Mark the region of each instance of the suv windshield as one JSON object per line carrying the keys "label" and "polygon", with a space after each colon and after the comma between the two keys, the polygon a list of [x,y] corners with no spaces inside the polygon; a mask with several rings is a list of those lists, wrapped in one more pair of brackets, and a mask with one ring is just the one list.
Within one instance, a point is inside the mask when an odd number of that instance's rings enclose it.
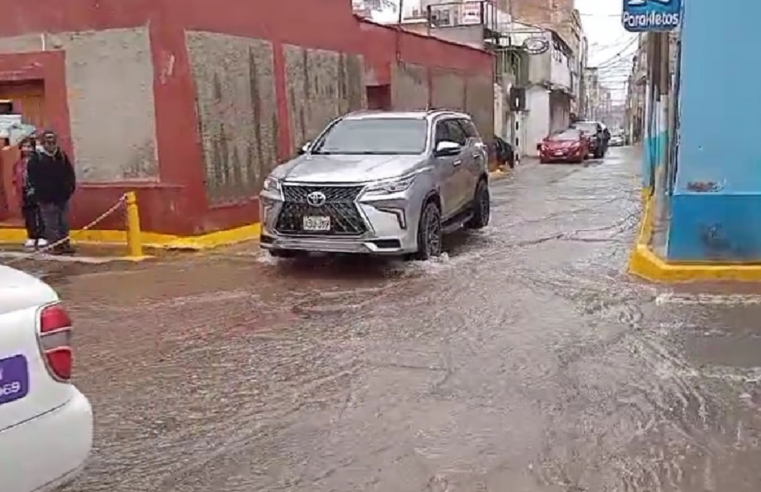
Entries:
{"label": "suv windshield", "polygon": [[425,119],[407,118],[362,118],[358,119],[343,119],[330,128],[315,144],[311,151],[315,154],[371,154],[389,155],[408,154],[412,155],[423,153],[426,147],[427,129],[427,123]]}
{"label": "suv windshield", "polygon": [[559,132],[550,135],[548,139],[551,141],[576,141],[580,139],[580,130],[566,130]]}

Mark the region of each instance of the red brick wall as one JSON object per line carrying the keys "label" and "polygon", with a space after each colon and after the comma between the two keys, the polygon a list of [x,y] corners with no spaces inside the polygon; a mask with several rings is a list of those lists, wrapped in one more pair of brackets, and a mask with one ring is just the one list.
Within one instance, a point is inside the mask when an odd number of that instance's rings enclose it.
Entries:
{"label": "red brick wall", "polygon": [[[492,57],[484,52],[412,34],[401,34],[393,29],[361,21],[352,15],[350,2],[346,0],[261,0],[253,3],[236,0],[101,0],[36,0],[32,2],[0,0],[0,37],[41,32],[73,32],[149,25],[155,77],[154,88],[160,183],[137,183],[131,182],[91,185],[83,182],[74,200],[72,215],[75,228],[84,225],[115,201],[124,190],[137,189],[144,230],[178,234],[195,234],[247,224],[259,220],[256,196],[218,207],[209,206],[204,185],[203,156],[196,114],[194,81],[191,74],[185,35],[186,30],[207,31],[268,40],[272,42],[278,121],[278,157],[283,160],[289,157],[291,142],[284,63],[284,43],[342,52],[362,54],[379,79],[378,83],[389,83],[392,64],[397,60],[397,46],[404,62],[450,69],[472,75],[491,75]],[[71,153],[65,70],[61,53],[49,52],[24,55],[0,55],[0,80],[11,80],[20,71],[45,81],[50,121],[61,134],[66,147]],[[121,217],[102,224],[107,228],[122,228]]]}
{"label": "red brick wall", "polygon": [[502,8],[509,12],[511,2],[512,4],[512,11],[517,21],[544,27],[550,27],[552,23],[552,5],[554,0],[503,0]]}

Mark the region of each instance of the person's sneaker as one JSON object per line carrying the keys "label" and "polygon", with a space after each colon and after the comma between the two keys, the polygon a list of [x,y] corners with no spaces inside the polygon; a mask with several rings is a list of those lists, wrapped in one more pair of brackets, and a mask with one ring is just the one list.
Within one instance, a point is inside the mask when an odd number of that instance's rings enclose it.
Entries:
{"label": "person's sneaker", "polygon": [[37,244],[37,242],[33,239],[27,239],[24,244],[24,248],[31,249],[35,248]]}
{"label": "person's sneaker", "polygon": [[49,244],[47,240],[43,239],[38,239],[36,242],[35,247],[38,249],[42,249],[48,246]]}

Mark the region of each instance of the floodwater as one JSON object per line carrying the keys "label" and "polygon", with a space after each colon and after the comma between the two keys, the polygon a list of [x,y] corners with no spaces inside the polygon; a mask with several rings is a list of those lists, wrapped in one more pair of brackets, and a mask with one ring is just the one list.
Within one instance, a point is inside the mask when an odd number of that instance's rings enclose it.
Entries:
{"label": "floodwater", "polygon": [[450,237],[448,257],[424,263],[353,260],[273,261],[248,244],[219,252],[108,271],[49,271],[49,280],[58,287],[76,317],[77,385],[91,397],[96,413],[96,444],[88,469],[67,492],[273,492],[372,491],[405,492],[561,492],[758,491],[761,487],[759,432],[761,428],[761,304],[752,297],[702,297],[644,285],[625,275],[625,265],[639,221],[639,160],[630,149],[612,149],[610,157],[581,166],[522,165],[511,177],[493,183],[493,221],[487,230]]}

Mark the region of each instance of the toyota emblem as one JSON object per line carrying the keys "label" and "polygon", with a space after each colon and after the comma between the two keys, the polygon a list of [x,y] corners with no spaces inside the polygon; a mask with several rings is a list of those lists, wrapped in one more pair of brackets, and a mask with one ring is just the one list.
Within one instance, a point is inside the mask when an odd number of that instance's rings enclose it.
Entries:
{"label": "toyota emblem", "polygon": [[315,191],[308,194],[306,198],[309,205],[316,207],[320,207],[324,205],[326,201],[326,195],[319,191]]}

